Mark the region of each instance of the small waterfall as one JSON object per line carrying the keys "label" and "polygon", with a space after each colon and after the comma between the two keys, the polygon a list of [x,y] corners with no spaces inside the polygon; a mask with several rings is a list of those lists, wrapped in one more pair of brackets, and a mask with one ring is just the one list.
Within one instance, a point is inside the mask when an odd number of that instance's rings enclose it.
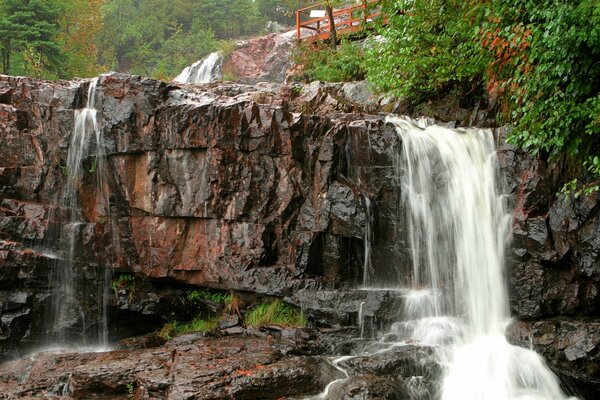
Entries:
{"label": "small waterfall", "polygon": [[373,217],[372,204],[369,198],[366,195],[364,198],[365,202],[366,222],[363,243],[364,241],[364,249],[363,272],[363,286],[368,287],[370,283],[370,274],[372,262],[372,254],[373,232]]}
{"label": "small waterfall", "polygon": [[[102,276],[93,277],[96,285],[93,291],[85,282],[86,278],[77,268],[77,255],[81,253],[80,241],[86,225],[82,207],[82,189],[87,174],[95,175],[95,203],[92,211],[106,221],[110,215],[108,194],[106,158],[97,117],[95,101],[98,77],[89,83],[85,108],[75,111],[74,125],[68,152],[66,165],[60,168],[66,176],[66,184],[57,206],[52,210],[49,223],[57,225],[55,237],[60,255],[56,261],[50,277],[50,283],[53,291],[51,301],[51,314],[49,320],[50,338],[61,345],[95,345],[106,346],[108,342],[107,311],[111,278],[110,269],[99,266]],[[80,338],[80,343],[73,343],[74,338]]]}
{"label": "small waterfall", "polygon": [[506,208],[505,198],[500,190],[498,165],[492,133],[488,130],[470,129],[449,129],[405,118],[388,117],[388,122],[395,125],[402,144],[397,165],[397,176],[408,226],[410,250],[413,264],[412,287],[406,297],[405,319],[394,326],[396,330],[423,344],[436,345],[441,362],[448,367],[440,391],[442,400],[467,400],[564,399],[558,380],[535,352],[510,345],[503,334],[510,320],[507,291],[504,274],[504,253],[508,245],[511,217]]}
{"label": "small waterfall", "polygon": [[364,338],[364,332],[365,324],[364,317],[365,319],[364,312],[364,308],[365,302],[363,301],[364,302],[360,302],[358,314],[358,318],[360,337],[361,339]]}
{"label": "small waterfall", "polygon": [[197,62],[186,68],[173,80],[178,83],[211,83],[221,79],[222,74],[221,67],[223,58],[220,52],[213,52],[205,58]]}

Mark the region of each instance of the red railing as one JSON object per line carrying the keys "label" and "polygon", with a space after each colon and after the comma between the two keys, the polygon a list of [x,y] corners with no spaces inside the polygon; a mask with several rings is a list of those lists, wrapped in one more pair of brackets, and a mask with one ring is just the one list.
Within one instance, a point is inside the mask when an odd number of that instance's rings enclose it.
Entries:
{"label": "red railing", "polygon": [[[382,17],[385,24],[385,17],[381,10],[381,6],[384,0],[363,0],[362,4],[357,4],[333,10],[333,14],[336,32],[342,34],[356,32],[366,28],[368,24]],[[297,39],[317,40],[315,39],[325,40],[329,38],[331,32],[329,16],[325,13],[324,16],[311,17],[311,11],[325,11],[325,6],[322,4],[317,4],[297,10],[296,14],[297,34]],[[313,31],[313,34],[302,37],[302,29],[307,29]]]}

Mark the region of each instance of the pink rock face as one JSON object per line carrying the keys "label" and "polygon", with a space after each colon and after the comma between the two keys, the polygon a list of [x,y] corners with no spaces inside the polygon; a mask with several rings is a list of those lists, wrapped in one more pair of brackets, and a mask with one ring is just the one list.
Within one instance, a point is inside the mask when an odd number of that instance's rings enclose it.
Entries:
{"label": "pink rock face", "polygon": [[[300,288],[312,288],[352,278],[355,273],[337,276],[330,271],[360,269],[361,257],[353,257],[355,243],[343,237],[360,238],[364,217],[358,198],[353,198],[352,212],[344,216],[352,230],[330,229],[330,187],[349,189],[350,183],[339,180],[345,124],[321,117],[307,117],[291,114],[288,105],[276,99],[276,93],[255,91],[252,87],[238,85],[210,88],[203,92],[188,91],[156,81],[113,73],[99,78],[96,100],[103,144],[107,157],[107,182],[111,207],[110,216],[99,205],[100,194],[96,192],[97,171],[90,156],[82,160],[83,177],[78,199],[82,223],[76,226],[74,264],[91,283],[95,272],[104,268],[156,280],[285,296]],[[76,109],[84,107],[88,82],[49,83],[30,79],[0,77],[0,240],[4,240],[0,270],[0,303],[5,287],[26,292],[26,301],[16,309],[0,328],[7,341],[0,340],[0,351],[22,340],[36,341],[44,332],[27,329],[44,311],[53,259],[62,257],[60,249],[47,248],[56,238],[52,231],[61,227],[61,195],[69,173],[65,168]],[[337,245],[335,254],[322,255],[321,251],[326,240]],[[274,36],[263,42],[265,51],[278,40]]]}
{"label": "pink rock face", "polygon": [[291,53],[294,35],[286,34],[273,34],[262,37],[254,38],[238,43],[236,50],[226,57],[222,68],[224,73],[231,76],[235,81],[245,83],[270,82],[283,82],[286,76],[287,71],[291,66]]}

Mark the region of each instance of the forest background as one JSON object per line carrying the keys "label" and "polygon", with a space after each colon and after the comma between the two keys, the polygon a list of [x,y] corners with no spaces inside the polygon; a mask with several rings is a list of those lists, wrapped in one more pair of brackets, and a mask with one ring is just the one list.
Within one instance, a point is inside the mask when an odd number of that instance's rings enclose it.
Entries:
{"label": "forest background", "polygon": [[291,7],[294,2],[287,0],[0,0],[0,51],[2,59],[2,74],[22,75],[48,79],[71,79],[75,77],[88,78],[111,70],[148,76],[159,79],[168,80],[174,77],[186,66],[214,51],[231,46],[230,40],[263,34],[268,20],[289,25],[293,23]]}

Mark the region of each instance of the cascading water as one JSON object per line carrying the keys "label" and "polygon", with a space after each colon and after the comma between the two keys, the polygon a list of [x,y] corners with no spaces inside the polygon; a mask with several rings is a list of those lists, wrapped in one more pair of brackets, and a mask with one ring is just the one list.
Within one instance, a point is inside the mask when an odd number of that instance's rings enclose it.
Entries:
{"label": "cascading water", "polygon": [[404,118],[388,117],[388,122],[395,125],[402,144],[397,165],[397,175],[408,226],[410,250],[413,265],[412,288],[406,298],[406,321],[411,321],[410,338],[425,344],[438,346],[440,360],[447,368],[440,391],[442,400],[564,399],[558,380],[535,352],[510,345],[503,334],[510,320],[507,291],[504,275],[504,255],[510,235],[511,217],[507,211],[505,198],[500,190],[498,165],[492,133],[488,130],[472,129],[450,129],[428,124],[426,120],[415,121]]}
{"label": "cascading water", "polygon": [[[97,78],[89,83],[85,108],[75,111],[74,126],[68,152],[66,165],[62,169],[67,178],[65,188],[55,209],[51,212],[50,223],[57,225],[56,243],[60,256],[56,261],[50,277],[50,283],[52,288],[51,311],[49,318],[49,339],[59,345],[93,345],[106,346],[108,342],[107,309],[111,276],[109,268],[100,268],[99,277],[94,277],[95,285],[93,289],[83,283],[87,279],[76,269],[76,255],[85,224],[81,205],[82,187],[86,174],[95,174],[95,197],[94,211],[104,219],[108,219],[109,213],[106,160],[95,105],[96,90],[98,82]],[[94,160],[85,168],[83,162],[88,159]]]}
{"label": "cascading water", "polygon": [[[507,289],[504,276],[504,254],[508,245],[511,229],[511,216],[507,209],[506,196],[501,193],[501,182],[492,131],[477,129],[451,129],[433,125],[427,119],[416,120],[389,116],[387,122],[395,125],[401,146],[396,161],[396,183],[400,196],[403,224],[413,268],[407,283],[388,282],[405,293],[403,316],[379,342],[370,344],[361,354],[381,354],[408,345],[432,346],[444,372],[437,393],[419,394],[414,398],[438,398],[442,400],[562,400],[566,398],[555,375],[549,370],[541,356],[532,351],[509,344],[504,333],[510,321]],[[332,363],[345,377],[329,384],[324,392],[311,398],[316,399],[329,398],[334,386],[341,385],[348,380],[348,375],[341,365],[349,356],[333,359]],[[359,311],[359,331],[363,337],[363,303]],[[374,291],[388,289],[366,288]]]}
{"label": "cascading water", "polygon": [[223,58],[220,52],[214,52],[203,59],[198,61],[185,69],[173,80],[178,83],[211,83],[221,79],[221,65]]}
{"label": "cascading water", "polygon": [[366,223],[364,237],[364,249],[363,272],[363,286],[366,287],[370,284],[370,274],[372,258],[371,257],[372,253],[373,231],[373,215],[372,204],[369,198],[366,196],[364,197],[365,203],[366,219]]}

